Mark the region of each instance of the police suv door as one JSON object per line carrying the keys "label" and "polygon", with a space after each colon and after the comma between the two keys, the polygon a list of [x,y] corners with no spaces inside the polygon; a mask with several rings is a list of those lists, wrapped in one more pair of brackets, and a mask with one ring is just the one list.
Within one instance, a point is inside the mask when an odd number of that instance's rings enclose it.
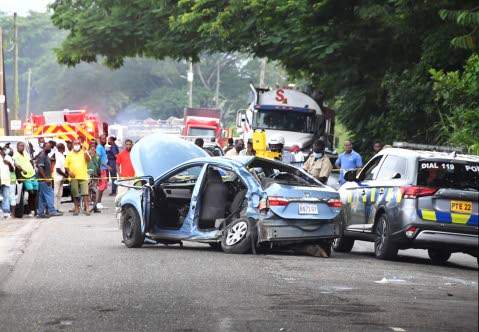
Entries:
{"label": "police suv door", "polygon": [[384,156],[376,175],[375,179],[369,181],[367,197],[365,199],[365,219],[364,232],[372,231],[374,225],[374,221],[377,210],[382,206],[386,207],[388,209],[394,208],[398,206],[402,198],[401,195],[400,187],[409,183],[410,181],[407,172],[408,171],[407,164],[408,160],[403,157],[389,154]]}
{"label": "police suv door", "polygon": [[340,192],[346,196],[345,200],[349,211],[349,224],[346,230],[363,232],[366,221],[366,204],[369,191],[370,182],[375,180],[377,172],[381,163],[383,156],[379,155],[370,160],[363,169],[359,173],[355,182],[346,182],[341,188]]}

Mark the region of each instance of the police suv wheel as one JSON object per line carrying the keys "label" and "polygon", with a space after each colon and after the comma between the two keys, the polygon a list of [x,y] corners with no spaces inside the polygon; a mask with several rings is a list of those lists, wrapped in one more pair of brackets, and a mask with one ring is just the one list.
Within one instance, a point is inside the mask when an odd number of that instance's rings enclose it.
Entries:
{"label": "police suv wheel", "polygon": [[341,237],[339,237],[333,240],[333,248],[335,252],[338,252],[349,253],[352,249],[354,245],[355,240],[351,238]]}
{"label": "police suv wheel", "polygon": [[223,230],[223,234],[221,243],[221,247],[225,253],[243,254],[248,253],[251,249],[251,226],[248,220],[240,218],[234,221],[230,224]]}
{"label": "police suv wheel", "polygon": [[388,218],[386,214],[382,214],[379,218],[376,227],[376,236],[375,240],[374,245],[375,256],[380,259],[391,260],[396,258],[398,252],[398,248],[396,244],[390,239],[390,224]]}
{"label": "police suv wheel", "polygon": [[428,249],[428,254],[430,258],[432,263],[436,265],[441,265],[445,263],[450,257],[452,253],[446,250],[434,249]]}
{"label": "police suv wheel", "polygon": [[141,223],[140,218],[136,210],[132,207],[128,206],[122,210],[121,215],[121,226],[123,239],[123,243],[129,248],[138,248],[142,246],[144,242],[144,236],[141,231]]}

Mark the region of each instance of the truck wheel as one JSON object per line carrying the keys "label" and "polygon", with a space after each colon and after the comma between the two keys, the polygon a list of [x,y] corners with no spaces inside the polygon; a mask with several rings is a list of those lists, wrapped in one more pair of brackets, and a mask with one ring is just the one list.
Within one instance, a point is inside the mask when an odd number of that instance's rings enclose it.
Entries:
{"label": "truck wheel", "polygon": [[441,265],[445,263],[450,257],[452,253],[446,250],[434,249],[429,249],[428,252],[429,258],[430,256],[431,262],[435,265]]}
{"label": "truck wheel", "polygon": [[224,229],[221,243],[221,247],[225,253],[243,254],[248,253],[251,249],[251,225],[247,219],[240,218],[234,221],[230,224]]}
{"label": "truck wheel", "polygon": [[393,260],[397,255],[398,251],[398,247],[393,242],[390,238],[390,224],[388,218],[386,214],[382,214],[379,218],[378,222],[376,226],[376,236],[374,245],[375,255],[378,259]]}
{"label": "truck wheel", "polygon": [[121,226],[123,238],[123,241],[126,247],[131,248],[138,248],[142,246],[144,242],[144,235],[141,231],[141,223],[140,218],[136,210],[132,207],[128,206],[122,210],[121,221]]}
{"label": "truck wheel", "polygon": [[355,240],[351,238],[341,237],[337,237],[333,242],[333,248],[335,252],[338,252],[349,253],[352,249],[354,245]]}

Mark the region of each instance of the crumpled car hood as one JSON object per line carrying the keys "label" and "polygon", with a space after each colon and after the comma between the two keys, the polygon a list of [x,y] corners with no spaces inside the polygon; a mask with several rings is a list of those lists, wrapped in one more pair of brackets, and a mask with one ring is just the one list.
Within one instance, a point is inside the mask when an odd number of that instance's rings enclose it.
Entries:
{"label": "crumpled car hood", "polygon": [[184,162],[194,158],[210,156],[205,151],[194,144],[178,137],[156,133],[142,138],[133,146],[131,153],[131,159],[135,172],[135,176],[152,176],[156,179],[167,171]]}

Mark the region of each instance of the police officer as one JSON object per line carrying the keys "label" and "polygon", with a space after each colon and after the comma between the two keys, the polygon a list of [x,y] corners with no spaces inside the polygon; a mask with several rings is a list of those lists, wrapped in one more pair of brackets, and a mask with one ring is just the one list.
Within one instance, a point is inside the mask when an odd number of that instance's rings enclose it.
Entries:
{"label": "police officer", "polygon": [[320,181],[325,184],[326,183],[331,172],[333,167],[328,157],[324,154],[325,148],[325,143],[321,140],[317,140],[313,145],[313,153],[309,157],[304,165],[304,170],[314,177]]}

